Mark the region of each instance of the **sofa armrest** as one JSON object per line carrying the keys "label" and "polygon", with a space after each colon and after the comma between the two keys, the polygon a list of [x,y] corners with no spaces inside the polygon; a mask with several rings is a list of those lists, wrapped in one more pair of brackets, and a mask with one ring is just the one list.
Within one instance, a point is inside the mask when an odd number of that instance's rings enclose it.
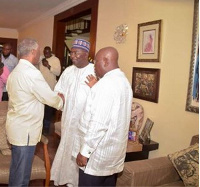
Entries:
{"label": "sofa armrest", "polygon": [[178,174],[170,161],[167,157],[158,157],[160,158],[149,159],[137,161],[127,162],[125,164],[123,172],[119,174],[117,181],[117,186],[154,186],[161,185],[181,180]]}

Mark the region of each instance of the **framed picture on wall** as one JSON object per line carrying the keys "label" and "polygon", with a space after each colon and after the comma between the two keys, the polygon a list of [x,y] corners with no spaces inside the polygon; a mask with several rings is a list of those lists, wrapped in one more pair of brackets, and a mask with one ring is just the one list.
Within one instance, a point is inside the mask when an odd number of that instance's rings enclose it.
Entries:
{"label": "framed picture on wall", "polygon": [[132,83],[133,95],[134,98],[137,98],[153,102],[158,103],[159,87],[160,73],[160,69],[142,68],[137,67],[133,67]]}
{"label": "framed picture on wall", "polygon": [[194,112],[195,113],[199,113],[199,0],[195,0],[194,7],[194,14],[193,19],[194,17],[193,24],[193,30],[192,47],[190,65],[190,72],[189,76],[188,89],[186,105],[186,111]]}
{"label": "framed picture on wall", "polygon": [[159,62],[160,60],[160,50],[161,26],[161,20],[158,20],[154,21],[138,24],[137,43],[137,54],[136,61],[139,62]]}

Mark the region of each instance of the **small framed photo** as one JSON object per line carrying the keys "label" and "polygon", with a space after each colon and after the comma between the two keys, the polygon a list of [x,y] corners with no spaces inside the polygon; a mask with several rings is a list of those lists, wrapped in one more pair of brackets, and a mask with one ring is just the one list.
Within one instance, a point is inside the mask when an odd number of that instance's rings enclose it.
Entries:
{"label": "small framed photo", "polygon": [[137,44],[137,54],[136,61],[139,62],[159,62],[160,60],[160,51],[161,25],[161,20],[158,20],[154,21],[138,24]]}
{"label": "small framed photo", "polygon": [[132,83],[133,95],[134,98],[137,98],[145,100],[152,102],[158,103],[159,89],[160,73],[160,69],[144,68],[133,67]]}
{"label": "small framed photo", "polygon": [[142,143],[150,143],[150,133],[154,123],[155,122],[151,121],[148,117],[147,119],[144,127],[142,130],[141,134],[139,136],[139,141]]}

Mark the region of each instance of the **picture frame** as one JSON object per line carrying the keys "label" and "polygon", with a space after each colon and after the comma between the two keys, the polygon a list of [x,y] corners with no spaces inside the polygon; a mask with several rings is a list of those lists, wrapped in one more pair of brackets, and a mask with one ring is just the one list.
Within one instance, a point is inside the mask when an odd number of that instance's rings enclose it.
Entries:
{"label": "picture frame", "polygon": [[190,68],[188,86],[188,87],[186,103],[186,111],[197,113],[199,113],[199,44],[198,46],[199,42],[199,0],[195,0],[194,3],[194,7],[193,26],[192,47],[191,53]]}
{"label": "picture frame", "polygon": [[137,50],[136,61],[139,62],[159,62],[160,60],[160,54],[161,36],[161,20],[158,20],[154,21],[138,24],[137,41]]}
{"label": "picture frame", "polygon": [[151,138],[150,137],[150,133],[153,126],[154,122],[148,118],[147,119],[145,123],[144,128],[142,130],[140,135],[139,136],[139,141],[142,143],[150,143]]}
{"label": "picture frame", "polygon": [[145,68],[133,67],[132,81],[133,97],[136,98],[142,99],[148,101],[158,103],[159,90],[160,74],[160,69]]}

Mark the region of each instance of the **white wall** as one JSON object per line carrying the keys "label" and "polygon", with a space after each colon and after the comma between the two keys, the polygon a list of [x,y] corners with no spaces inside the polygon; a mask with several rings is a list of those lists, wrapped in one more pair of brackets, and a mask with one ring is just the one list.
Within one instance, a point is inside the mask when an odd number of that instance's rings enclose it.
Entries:
{"label": "white wall", "polygon": [[19,30],[19,40],[20,40],[27,37],[31,37],[37,40],[38,41],[41,48],[41,53],[46,45],[52,47],[53,41],[53,30],[54,20],[54,16],[79,4],[85,1],[86,0],[70,0],[68,1],[67,1],[57,7],[54,8],[56,9],[51,10],[40,17],[33,20],[29,23],[25,25],[21,28]]}
{"label": "white wall", "polygon": [[[192,38],[193,10],[194,0],[138,0],[99,0],[99,7],[97,37],[97,50],[106,46],[112,46],[116,47],[120,54],[119,63],[121,68],[126,74],[131,84],[132,82],[132,67],[138,67],[157,68],[161,69],[159,97],[159,102],[157,103],[150,102],[134,98],[133,100],[143,105],[145,113],[145,122],[147,117],[154,121],[154,125],[151,134],[152,139],[159,142],[159,150],[150,152],[150,157],[155,157],[167,154],[186,147],[189,145],[192,136],[199,133],[199,115],[197,114],[185,111],[185,107],[187,95],[187,89],[189,77]],[[162,24],[161,59],[159,63],[136,62],[137,36],[137,24],[162,19]],[[122,44],[118,44],[114,41],[113,36],[116,27],[125,22],[128,26],[128,33],[126,42]]]}
{"label": "white wall", "polygon": [[0,28],[0,37],[3,38],[10,38],[17,39],[18,37],[18,31],[15,29]]}

